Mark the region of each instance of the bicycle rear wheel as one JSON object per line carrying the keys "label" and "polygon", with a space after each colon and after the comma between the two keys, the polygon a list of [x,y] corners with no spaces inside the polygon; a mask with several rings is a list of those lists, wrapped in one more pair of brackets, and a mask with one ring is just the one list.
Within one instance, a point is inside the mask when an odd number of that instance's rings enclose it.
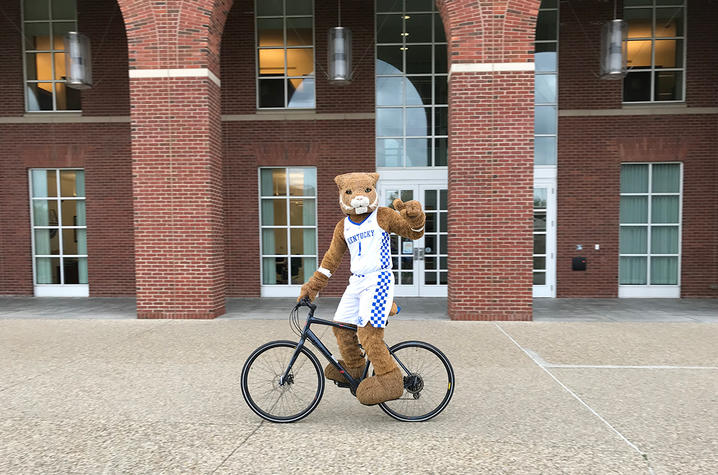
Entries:
{"label": "bicycle rear wheel", "polygon": [[283,385],[279,385],[279,380],[286,370],[296,350],[297,343],[289,341],[272,341],[258,348],[250,355],[244,365],[241,376],[241,389],[246,402],[256,414],[268,421],[282,423],[295,422],[305,417],[314,410],[319,403],[323,394],[325,384],[321,366],[316,356],[305,347],[301,348],[293,364]]}
{"label": "bicycle rear wheel", "polygon": [[417,422],[429,420],[439,414],[448,404],[453,394],[454,388],[454,371],[447,357],[435,347],[427,343],[418,341],[407,341],[396,344],[390,348],[390,352],[397,361],[404,378],[404,394],[398,399],[379,404],[383,411],[397,420]]}

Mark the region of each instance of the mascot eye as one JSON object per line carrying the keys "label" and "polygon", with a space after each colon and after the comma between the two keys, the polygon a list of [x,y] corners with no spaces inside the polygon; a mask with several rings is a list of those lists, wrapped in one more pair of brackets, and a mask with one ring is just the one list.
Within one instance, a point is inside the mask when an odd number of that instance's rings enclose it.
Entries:
{"label": "mascot eye", "polygon": [[367,193],[369,193],[373,190],[370,188],[366,188],[365,191]]}
{"label": "mascot eye", "polygon": [[350,190],[346,190],[345,192],[346,194],[351,195],[352,193],[352,191]]}

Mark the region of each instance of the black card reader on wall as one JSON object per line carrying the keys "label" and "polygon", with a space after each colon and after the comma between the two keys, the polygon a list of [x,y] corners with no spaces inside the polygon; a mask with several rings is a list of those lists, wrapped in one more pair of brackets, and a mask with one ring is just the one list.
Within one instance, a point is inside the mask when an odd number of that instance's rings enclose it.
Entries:
{"label": "black card reader on wall", "polygon": [[575,271],[585,271],[586,267],[587,261],[585,257],[574,257],[572,260],[572,270]]}

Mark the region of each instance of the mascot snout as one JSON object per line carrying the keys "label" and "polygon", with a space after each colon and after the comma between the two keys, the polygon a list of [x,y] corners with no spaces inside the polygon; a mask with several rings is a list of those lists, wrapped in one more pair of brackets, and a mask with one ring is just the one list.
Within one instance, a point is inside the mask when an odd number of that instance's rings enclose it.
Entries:
{"label": "mascot snout", "polygon": [[368,212],[369,208],[370,201],[368,197],[364,196],[357,196],[351,200],[350,204],[354,209],[357,214],[363,214]]}

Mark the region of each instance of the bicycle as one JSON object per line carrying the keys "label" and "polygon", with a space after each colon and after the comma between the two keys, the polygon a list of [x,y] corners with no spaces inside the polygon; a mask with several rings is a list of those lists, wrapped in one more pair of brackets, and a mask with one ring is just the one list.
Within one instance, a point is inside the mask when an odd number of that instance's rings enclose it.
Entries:
{"label": "bicycle", "polygon": [[[298,342],[279,340],[266,343],[253,351],[244,364],[241,375],[241,387],[244,398],[251,409],[262,418],[270,422],[285,423],[295,422],[309,415],[318,405],[324,393],[325,377],[318,358],[304,345],[308,339],[324,357],[344,375],[348,383],[334,383],[340,387],[349,388],[354,396],[359,383],[369,375],[370,365],[368,360],[360,379],[353,379],[310,328],[314,324],[355,330],[356,326],[313,317],[317,306],[305,298],[295,305],[290,314],[290,325],[300,338]],[[446,408],[454,392],[454,371],[447,357],[433,345],[419,341],[405,341],[389,347],[389,351],[404,374],[404,394],[398,399],[378,404],[385,413],[400,421],[420,422],[433,418]],[[299,308],[304,306],[310,308],[303,328],[299,316]]]}

